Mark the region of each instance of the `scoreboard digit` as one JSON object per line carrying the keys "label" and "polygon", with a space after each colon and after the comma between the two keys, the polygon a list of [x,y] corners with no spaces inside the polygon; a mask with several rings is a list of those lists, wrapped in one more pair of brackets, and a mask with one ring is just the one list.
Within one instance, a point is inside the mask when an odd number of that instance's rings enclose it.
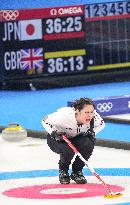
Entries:
{"label": "scoreboard digit", "polygon": [[130,14],[130,2],[128,1],[124,1],[120,2],[102,3],[86,5],[85,10],[86,19],[87,18],[100,17],[104,16],[108,16],[123,15]]}
{"label": "scoreboard digit", "polygon": [[130,1],[122,1],[118,2],[100,3],[87,5],[85,6],[86,32],[86,41],[87,63],[87,71],[105,70],[109,70],[116,69],[114,70],[125,69],[123,68],[129,69],[130,65]]}
{"label": "scoreboard digit", "polygon": [[70,50],[66,51],[50,52],[46,53],[45,56],[46,61],[45,62],[46,66],[45,66],[47,69],[47,73],[55,75],[54,74],[68,73],[79,72],[85,71],[84,70],[85,66],[84,68],[85,63],[86,53],[85,49],[80,49],[76,50]]}

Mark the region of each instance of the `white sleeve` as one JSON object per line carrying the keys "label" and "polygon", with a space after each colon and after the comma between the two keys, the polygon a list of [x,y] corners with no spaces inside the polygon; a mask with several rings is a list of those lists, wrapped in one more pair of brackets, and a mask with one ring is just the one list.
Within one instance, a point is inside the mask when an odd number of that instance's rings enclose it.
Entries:
{"label": "white sleeve", "polygon": [[42,123],[42,125],[49,134],[50,134],[54,131],[59,131],[60,132],[61,131],[59,125],[59,120],[58,115],[60,115],[56,112],[54,113],[53,113],[47,116],[43,119],[41,123]]}
{"label": "white sleeve", "polygon": [[41,123],[42,125],[49,134],[51,134],[55,129],[56,131],[55,124],[53,119],[53,115],[51,114],[49,115],[44,118],[43,119]]}
{"label": "white sleeve", "polygon": [[94,116],[94,130],[95,134],[96,134],[102,130],[103,128],[104,130],[105,125],[104,121],[99,114],[95,111]]}
{"label": "white sleeve", "polygon": [[64,107],[57,110],[57,111],[52,113],[48,115],[43,119],[41,123],[42,123],[42,125],[49,134],[51,134],[53,131],[64,132],[66,131],[66,126],[68,123],[68,117],[70,117],[73,113],[73,112],[72,108],[66,107]]}
{"label": "white sleeve", "polygon": [[49,134],[51,134],[53,130],[51,126],[47,123],[44,121],[44,118],[41,123],[42,123],[42,125]]}

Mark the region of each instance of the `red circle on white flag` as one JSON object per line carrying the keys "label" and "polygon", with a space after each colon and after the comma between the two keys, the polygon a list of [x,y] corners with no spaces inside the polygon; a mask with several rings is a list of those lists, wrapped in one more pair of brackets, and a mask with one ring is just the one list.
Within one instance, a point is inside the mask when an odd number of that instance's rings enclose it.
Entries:
{"label": "red circle on white flag", "polygon": [[33,35],[35,31],[35,28],[33,24],[28,24],[26,27],[26,31],[28,35]]}

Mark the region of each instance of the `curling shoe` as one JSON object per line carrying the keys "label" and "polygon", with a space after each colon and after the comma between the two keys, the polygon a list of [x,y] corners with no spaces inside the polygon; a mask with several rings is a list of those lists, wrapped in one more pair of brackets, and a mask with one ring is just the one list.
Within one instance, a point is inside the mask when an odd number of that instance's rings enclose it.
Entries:
{"label": "curling shoe", "polygon": [[60,170],[59,175],[59,180],[61,184],[69,184],[70,182],[70,178],[68,172],[64,171],[65,170]]}
{"label": "curling shoe", "polygon": [[86,184],[87,182],[86,178],[84,177],[82,171],[77,171],[79,172],[72,172],[70,178],[73,180],[78,184]]}

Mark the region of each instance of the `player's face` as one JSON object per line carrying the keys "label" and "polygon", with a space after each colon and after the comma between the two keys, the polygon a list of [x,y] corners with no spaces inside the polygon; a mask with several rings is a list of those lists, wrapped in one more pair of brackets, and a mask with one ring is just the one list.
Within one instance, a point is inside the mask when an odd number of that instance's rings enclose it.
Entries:
{"label": "player's face", "polygon": [[84,105],[83,109],[79,111],[80,110],[76,110],[76,119],[78,123],[89,125],[91,120],[94,116],[94,109],[93,105]]}

